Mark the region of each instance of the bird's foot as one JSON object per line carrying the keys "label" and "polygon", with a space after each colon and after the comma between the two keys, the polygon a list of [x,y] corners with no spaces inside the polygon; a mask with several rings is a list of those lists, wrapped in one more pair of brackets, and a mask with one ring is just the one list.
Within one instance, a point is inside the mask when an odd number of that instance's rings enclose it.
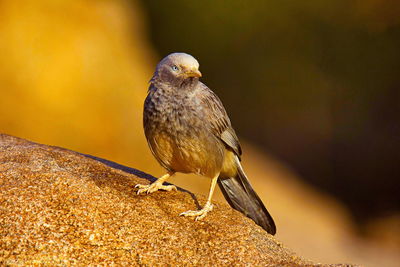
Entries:
{"label": "bird's foot", "polygon": [[135,188],[139,188],[137,192],[138,195],[142,193],[144,193],[149,194],[159,190],[171,191],[173,190],[177,191],[177,190],[176,186],[172,185],[163,185],[163,182],[161,182],[157,180],[158,181],[153,182],[152,184],[148,185],[137,184],[135,187]]}
{"label": "bird's foot", "polygon": [[207,202],[204,207],[200,210],[192,211],[187,211],[180,214],[180,216],[184,216],[186,217],[188,216],[192,217],[196,217],[195,219],[196,221],[199,220],[203,219],[208,213],[209,212],[213,209],[213,204],[212,206],[211,202]]}

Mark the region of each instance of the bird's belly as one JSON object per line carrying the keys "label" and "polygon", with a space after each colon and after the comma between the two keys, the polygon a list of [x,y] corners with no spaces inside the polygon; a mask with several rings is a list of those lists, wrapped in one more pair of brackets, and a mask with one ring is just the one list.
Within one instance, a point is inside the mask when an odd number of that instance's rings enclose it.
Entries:
{"label": "bird's belly", "polygon": [[176,172],[189,173],[195,173],[209,177],[213,177],[221,170],[224,156],[224,146],[211,136],[201,133],[195,134],[189,133],[162,131],[157,131],[152,137],[153,141],[149,142],[150,145],[154,153],[164,167]]}

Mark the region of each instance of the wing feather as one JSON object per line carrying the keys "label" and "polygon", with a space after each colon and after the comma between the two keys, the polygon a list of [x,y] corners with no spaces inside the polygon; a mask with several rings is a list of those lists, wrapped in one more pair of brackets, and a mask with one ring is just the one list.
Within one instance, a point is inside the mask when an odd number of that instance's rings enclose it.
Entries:
{"label": "wing feather", "polygon": [[216,94],[203,84],[204,90],[200,93],[202,104],[208,107],[206,116],[210,125],[213,134],[218,138],[228,147],[234,151],[236,155],[240,158],[242,152],[239,140],[232,126],[229,118],[223,105],[221,101]]}

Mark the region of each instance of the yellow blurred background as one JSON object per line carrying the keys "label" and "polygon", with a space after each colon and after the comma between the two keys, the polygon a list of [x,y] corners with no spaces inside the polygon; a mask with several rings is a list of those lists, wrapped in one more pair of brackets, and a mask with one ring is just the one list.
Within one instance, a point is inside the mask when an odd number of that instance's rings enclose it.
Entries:
{"label": "yellow blurred background", "polygon": [[[154,1],[90,0],[62,1],[42,0],[15,1],[5,0],[0,3],[0,131],[40,143],[54,145],[101,157],[159,176],[164,172],[149,152],[142,128],[142,111],[149,80],[156,64],[167,52],[182,51],[185,47],[176,45],[173,40],[165,47],[156,39],[162,37],[160,30],[171,22],[166,17],[165,25],[156,19],[157,12],[170,12],[167,7]],[[264,131],[246,123],[240,117],[252,112],[249,99],[242,99],[249,104],[237,109],[238,99],[218,91],[234,122],[239,121],[239,129],[250,128],[242,139],[244,146],[243,164],[251,181],[275,219],[278,227],[277,238],[300,255],[315,261],[332,263],[345,262],[362,264],[366,266],[397,266],[400,261],[400,214],[371,220],[360,228],[359,222],[354,220],[353,212],[343,202],[307,183],[295,168],[267,152],[268,144],[259,144],[258,139],[264,136],[253,132]],[[370,0],[362,4],[359,0],[352,3],[359,6],[357,19],[362,20],[374,31],[381,31],[400,20],[386,11],[391,9],[377,0]],[[202,61],[201,43],[184,50],[197,56],[207,83],[212,89],[218,85],[235,83],[225,74],[218,80],[212,68],[226,68],[225,64],[215,66],[209,58],[219,55],[209,42],[204,47],[211,55]],[[195,176],[179,174],[170,181],[197,193],[207,194],[209,180]],[[321,139],[332,134],[334,126],[321,115],[315,120],[309,121],[306,112],[299,125],[314,125]],[[281,72],[287,59],[283,58],[281,63],[268,78],[287,75]],[[326,77],[316,77],[312,85],[330,88],[325,82]],[[303,9],[318,10],[318,4],[313,1]],[[199,4],[185,4],[180,7],[193,11]],[[323,114],[327,113],[326,107],[317,105],[315,111]],[[250,60],[239,57],[232,62],[249,64]],[[312,65],[302,74],[319,73]],[[239,16],[244,25],[250,17],[244,13]],[[270,17],[272,23],[284,18],[276,14]],[[305,136],[307,131],[299,133],[306,144],[311,143]],[[317,102],[325,101],[324,96],[309,100]],[[307,86],[304,76],[298,87]],[[386,18],[385,22],[378,23],[375,17]],[[219,191],[215,199],[224,201]],[[223,10],[225,5],[219,4],[214,8]],[[273,29],[278,32],[285,31],[285,27]],[[257,85],[249,82],[250,87],[262,84],[262,78]],[[278,140],[282,147],[285,141],[282,137]],[[222,33],[211,33],[216,39]],[[260,99],[259,106],[267,105]],[[333,20],[328,13],[326,20]],[[236,55],[220,55],[232,58]],[[198,34],[202,31],[195,27]]]}

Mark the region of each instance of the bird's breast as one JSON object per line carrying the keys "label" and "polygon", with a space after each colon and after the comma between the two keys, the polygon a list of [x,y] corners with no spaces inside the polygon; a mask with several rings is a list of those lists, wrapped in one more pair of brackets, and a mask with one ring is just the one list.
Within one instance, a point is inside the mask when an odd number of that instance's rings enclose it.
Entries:
{"label": "bird's breast", "polygon": [[182,96],[179,94],[174,94],[172,95],[156,92],[153,94],[149,94],[145,102],[144,113],[144,120],[145,126],[155,129],[160,130],[175,136],[198,136],[205,133],[208,129],[204,123],[204,112],[196,99],[186,96]]}

